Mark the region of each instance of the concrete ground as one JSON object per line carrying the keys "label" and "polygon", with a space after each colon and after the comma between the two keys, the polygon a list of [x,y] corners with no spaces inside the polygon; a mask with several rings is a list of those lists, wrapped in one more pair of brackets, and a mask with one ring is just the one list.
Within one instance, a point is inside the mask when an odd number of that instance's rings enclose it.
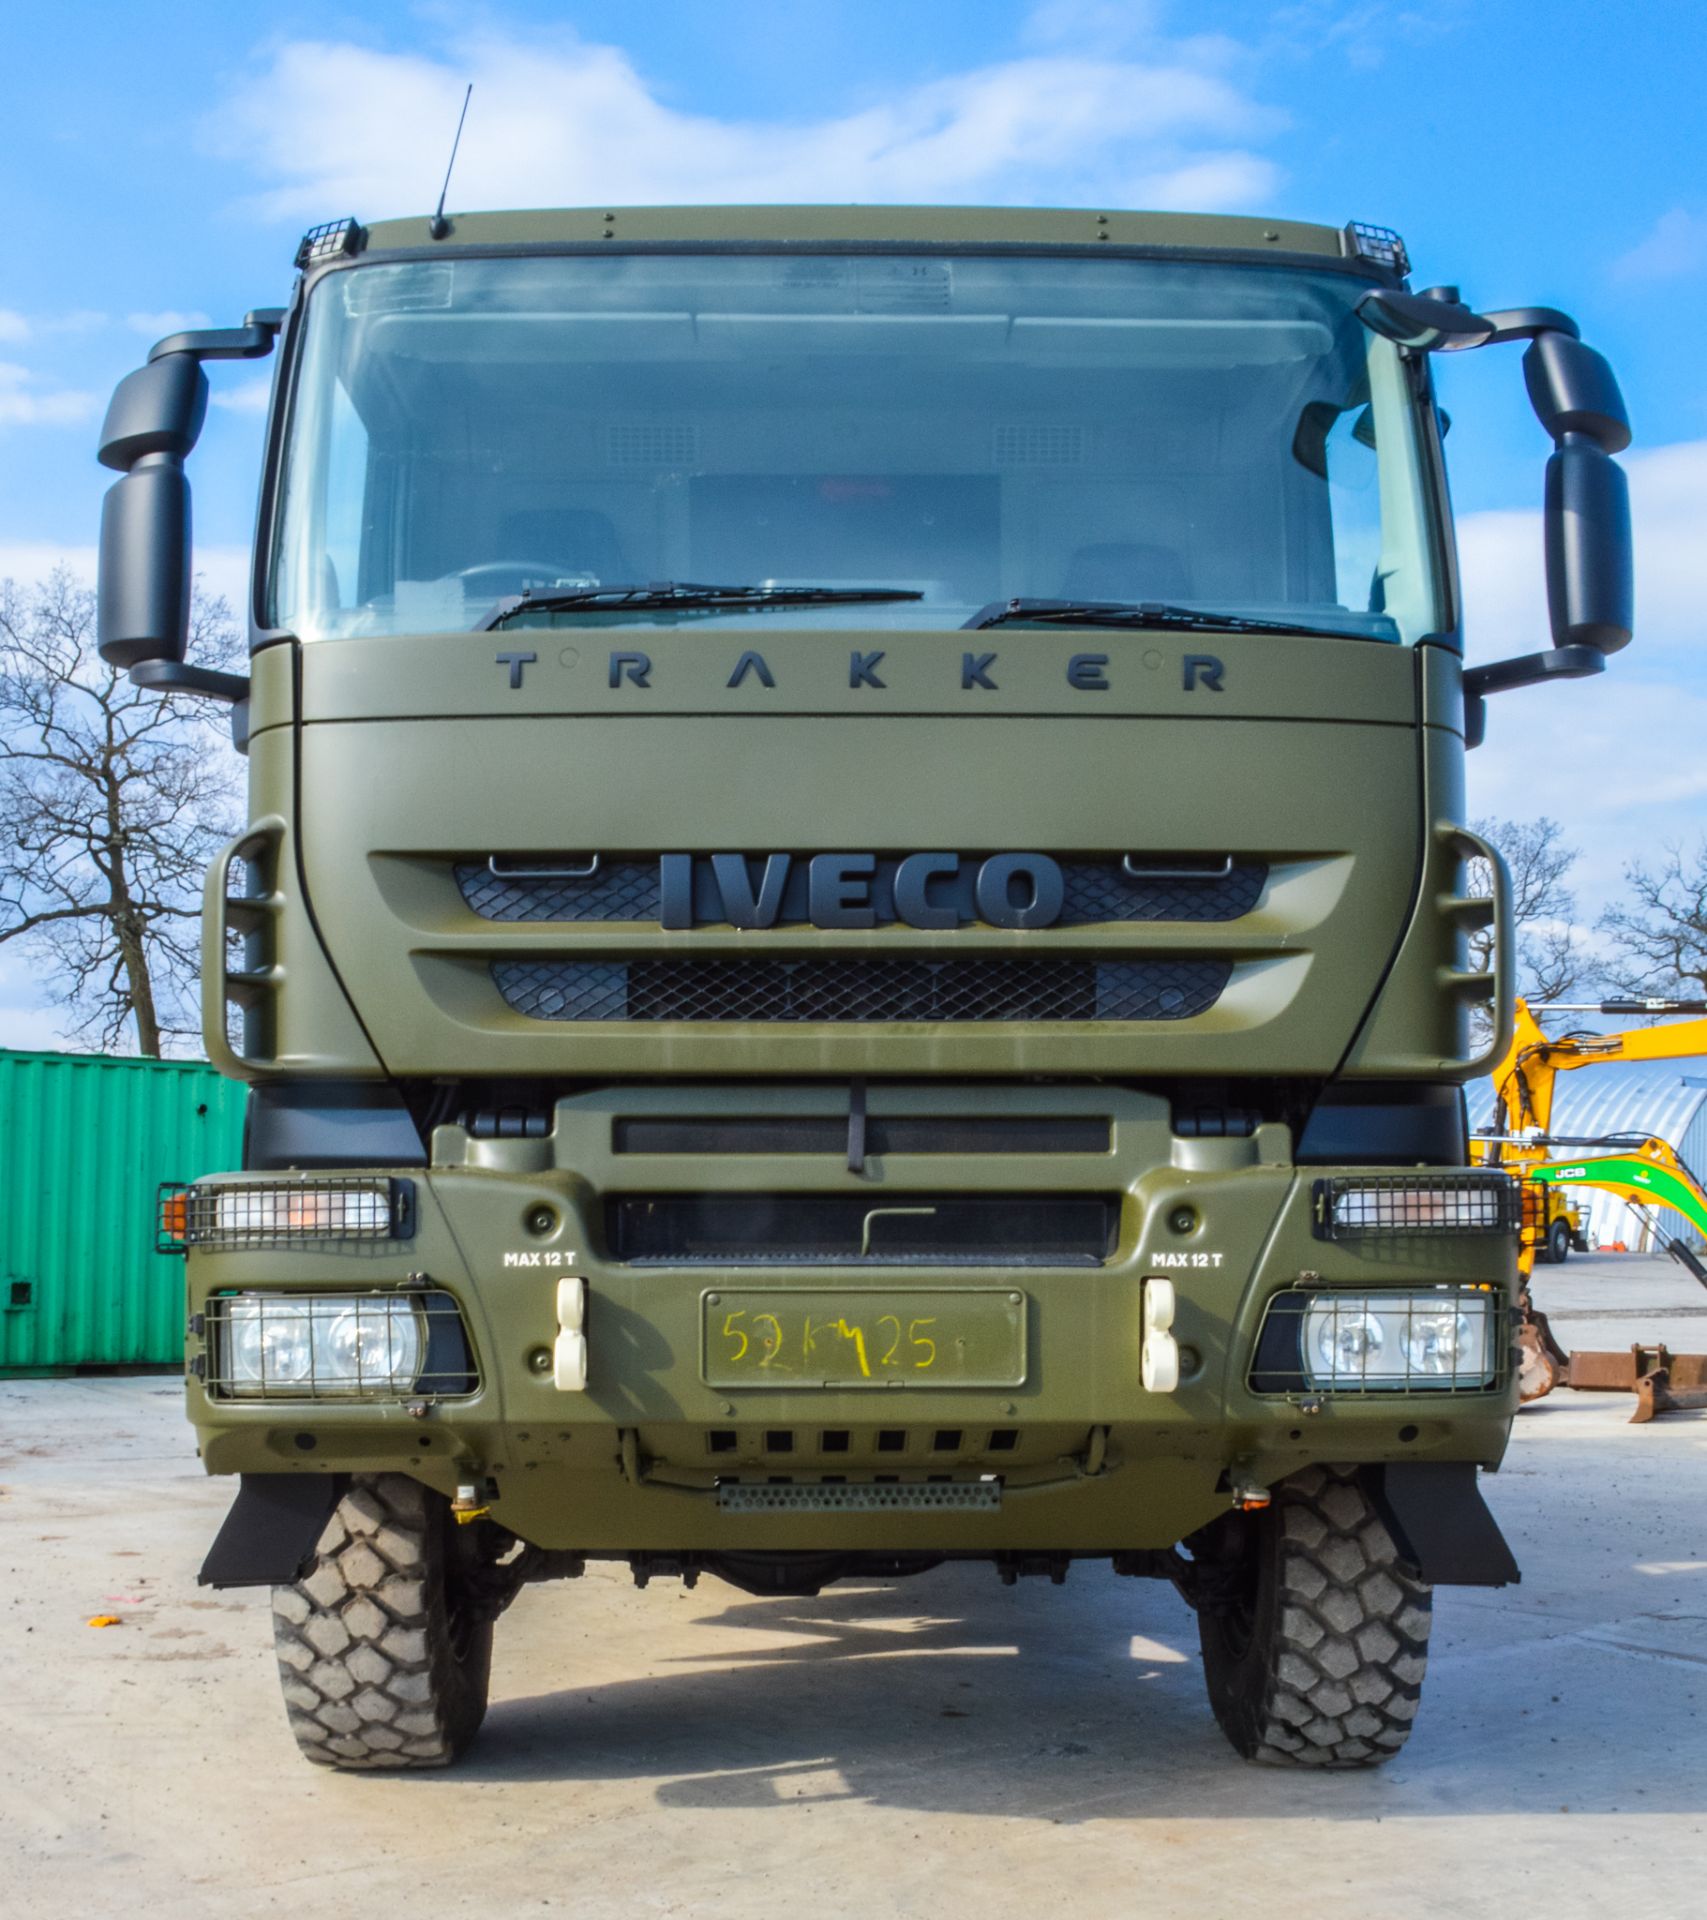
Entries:
{"label": "concrete ground", "polygon": [[[894,1587],[835,1588],[816,1601],[750,1599],[714,1581],[635,1592],[617,1569],[525,1593],[500,1625],[492,1710],[476,1757],[452,1774],[331,1776],[297,1759],[277,1696],[264,1595],[198,1592],[193,1574],[231,1490],[201,1476],[170,1380],[90,1378],[0,1385],[0,1913],[19,1916],[492,1914],[822,1916],[1239,1916],[1582,1916],[1629,1910],[1666,1920],[1700,1913],[1707,1878],[1707,1413],[1630,1427],[1628,1399],[1559,1393],[1527,1412],[1489,1496],[1525,1570],[1515,1591],[1441,1590],[1424,1709],[1407,1752],[1377,1775],[1297,1777],[1244,1766],[1224,1747],[1204,1704],[1192,1619],[1168,1588],[1076,1568],[1065,1590],[1029,1582],[1005,1591],[986,1568],[949,1569]],[[1597,1255],[1542,1273],[1538,1293],[1566,1344],[1617,1346],[1660,1336],[1679,1351],[1707,1348],[1707,1296],[1666,1262]]]}

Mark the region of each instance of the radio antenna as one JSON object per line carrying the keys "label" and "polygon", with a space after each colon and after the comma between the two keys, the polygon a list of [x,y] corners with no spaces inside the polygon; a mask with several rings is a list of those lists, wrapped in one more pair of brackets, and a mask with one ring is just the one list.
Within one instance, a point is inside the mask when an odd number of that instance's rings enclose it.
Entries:
{"label": "radio antenna", "polygon": [[435,213],[429,224],[430,235],[434,240],[442,239],[450,230],[450,223],[444,218],[444,207],[472,91],[472,82],[467,85],[443,185]]}

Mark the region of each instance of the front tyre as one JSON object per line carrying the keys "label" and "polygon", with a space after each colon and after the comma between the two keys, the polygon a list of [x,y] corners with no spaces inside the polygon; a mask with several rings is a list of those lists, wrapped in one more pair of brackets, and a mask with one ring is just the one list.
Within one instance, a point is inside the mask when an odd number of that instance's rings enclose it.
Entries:
{"label": "front tyre", "polygon": [[300,1581],[273,1589],[275,1646],[290,1724],[303,1754],[316,1763],[344,1769],[427,1768],[446,1766],[466,1748],[481,1724],[486,1709],[493,1627],[491,1610],[475,1604],[446,1499],[404,1475],[356,1475],[321,1536],[312,1565]]}
{"label": "front tyre", "polygon": [[1550,1223],[1547,1242],[1547,1258],[1549,1263],[1562,1265],[1566,1262],[1572,1249],[1572,1237],[1570,1225],[1567,1220],[1560,1218]]}
{"label": "front tyre", "polygon": [[1354,1467],[1310,1467],[1275,1487],[1271,1507],[1253,1515],[1229,1515],[1196,1559],[1215,1579],[1199,1599],[1199,1628],[1210,1703],[1223,1732],[1240,1755],[1258,1763],[1344,1769],[1382,1764],[1404,1745],[1419,1703],[1431,1621],[1431,1587],[1404,1561]]}

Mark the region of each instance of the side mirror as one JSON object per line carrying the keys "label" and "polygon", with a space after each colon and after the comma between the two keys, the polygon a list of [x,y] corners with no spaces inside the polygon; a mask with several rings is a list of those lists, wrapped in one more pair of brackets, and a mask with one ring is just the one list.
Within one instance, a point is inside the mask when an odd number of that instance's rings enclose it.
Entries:
{"label": "side mirror", "polygon": [[1627,646],[1633,636],[1633,537],[1627,478],[1622,468],[1595,444],[1572,435],[1550,457],[1546,468],[1544,518],[1545,571],[1551,628],[1556,648],[1590,646],[1603,655]]}
{"label": "side mirror", "polygon": [[97,635],[99,653],[106,661],[129,670],[160,662],[141,684],[182,687],[235,702],[247,688],[240,677],[184,667],[192,587],[190,490],[183,466],[205,422],[209,391],[202,361],[212,358],[257,358],[269,352],[285,317],[281,309],[250,313],[242,328],[179,333],[157,343],[146,364],[125,377],[115,391],[102,428],[97,458],[122,475],[103,500],[99,552]]}
{"label": "side mirror", "polygon": [[99,557],[98,646],[103,659],[125,668],[145,660],[183,660],[189,619],[191,533],[190,494],[182,463],[198,439],[208,404],[208,380],[198,361],[184,354],[155,359],[125,377],[116,389],[102,428],[98,454],[101,463],[124,474],[103,500]]}
{"label": "side mirror", "polygon": [[1553,649],[1468,670],[1464,676],[1467,745],[1479,744],[1485,730],[1485,695],[1558,677],[1580,677],[1604,670],[1606,655],[1627,645],[1633,636],[1633,538],[1626,476],[1611,456],[1626,450],[1633,436],[1617,378],[1604,357],[1584,344],[1571,317],[1553,309],[1532,307],[1479,315],[1458,301],[1455,288],[1416,296],[1377,288],[1358,301],[1357,314],[1368,328],[1414,353],[1470,348],[1517,339],[1528,339],[1522,367],[1533,411],[1556,445],[1545,472],[1543,551]]}
{"label": "side mirror", "polygon": [[1547,590],[1555,646],[1589,645],[1606,654],[1627,646],[1633,635],[1633,545],[1627,479],[1611,456],[1627,449],[1632,437],[1627,412],[1615,375],[1604,357],[1567,332],[1547,328],[1536,333],[1524,355],[1523,372],[1535,415],[1557,445],[1546,471],[1544,529]]}
{"label": "side mirror", "polygon": [[102,659],[126,669],[146,661],[182,662],[186,648],[191,598],[191,514],[189,485],[179,460],[158,453],[120,479],[107,493],[102,506],[98,567],[97,642]]}

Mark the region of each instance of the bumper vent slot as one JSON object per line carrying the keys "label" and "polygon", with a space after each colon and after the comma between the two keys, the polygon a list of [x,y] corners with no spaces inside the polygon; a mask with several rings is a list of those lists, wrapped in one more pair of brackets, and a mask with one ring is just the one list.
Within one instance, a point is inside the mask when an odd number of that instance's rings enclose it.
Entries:
{"label": "bumper vent slot", "polygon": [[1116,1245],[1120,1206],[1118,1196],[1073,1194],[937,1195],[909,1191],[893,1195],[895,1206],[878,1206],[869,1194],[717,1193],[611,1196],[605,1203],[606,1242],[613,1257],[625,1263],[650,1264],[891,1266],[913,1264],[995,1267],[1091,1267],[1103,1264]]}
{"label": "bumper vent slot", "polygon": [[493,962],[492,976],[506,1004],[516,1013],[547,1021],[876,1023],[881,1022],[1148,1022],[1192,1018],[1216,1005],[1232,973],[1231,961],[1195,960],[1098,963],[1080,960],[658,960],[615,963],[510,960]]}
{"label": "bumper vent slot", "polygon": [[[867,1119],[866,1154],[1107,1154],[1111,1149],[1111,1124],[1107,1116],[872,1116]],[[612,1143],[617,1154],[707,1155],[846,1154],[848,1130],[845,1114],[712,1117],[633,1116],[615,1119]]]}
{"label": "bumper vent slot", "polygon": [[911,1484],[792,1483],[768,1484],[722,1483],[716,1491],[720,1511],[756,1513],[797,1512],[826,1513],[930,1512],[951,1511],[988,1513],[1001,1511],[1002,1495],[1000,1481],[992,1480]]}

